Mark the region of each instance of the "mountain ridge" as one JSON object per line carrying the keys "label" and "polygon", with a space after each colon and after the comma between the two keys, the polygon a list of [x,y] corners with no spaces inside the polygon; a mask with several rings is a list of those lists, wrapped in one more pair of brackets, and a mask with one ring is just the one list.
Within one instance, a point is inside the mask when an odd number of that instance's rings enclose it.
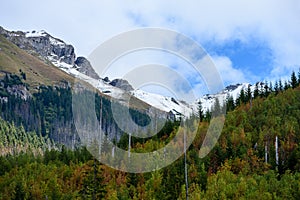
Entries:
{"label": "mountain ridge", "polygon": [[228,86],[218,93],[216,94],[208,94],[201,97],[194,102],[189,104],[173,97],[168,97],[150,93],[133,88],[126,80],[116,79],[108,82],[109,79],[102,79],[94,70],[87,58],[81,56],[76,58],[75,49],[72,45],[66,43],[62,40],[54,37],[45,31],[33,31],[29,32],[15,31],[8,31],[1,27],[0,28],[0,34],[10,41],[17,45],[20,48],[32,54],[37,54],[45,62],[49,62],[63,71],[72,76],[87,82],[96,88],[102,93],[117,99],[124,100],[124,95],[128,96],[124,93],[127,93],[154,107],[166,112],[171,112],[175,115],[180,116],[182,115],[189,116],[197,112],[199,102],[201,102],[202,106],[204,112],[211,110],[217,98],[218,98],[219,102],[224,105],[227,98],[231,95],[235,101],[243,88],[245,90],[250,86],[253,92],[255,87],[247,83],[232,85]]}

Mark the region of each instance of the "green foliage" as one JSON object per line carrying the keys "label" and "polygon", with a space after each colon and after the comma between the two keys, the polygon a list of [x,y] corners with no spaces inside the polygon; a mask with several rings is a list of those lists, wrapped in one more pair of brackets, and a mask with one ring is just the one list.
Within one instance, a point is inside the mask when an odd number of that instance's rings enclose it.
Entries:
{"label": "green foliage", "polygon": [[291,84],[292,88],[296,88],[298,85],[298,81],[296,75],[297,74],[293,71],[291,75]]}
{"label": "green foliage", "polygon": [[208,187],[206,191],[201,193],[201,199],[263,199],[299,199],[299,188],[300,184],[299,180],[300,176],[300,173],[292,174],[288,172],[282,175],[281,179],[279,181],[275,171],[270,170],[268,173],[261,175],[256,175],[248,176],[241,174],[237,175],[230,171],[230,166],[226,165],[228,166],[223,166],[221,170],[217,173],[209,177],[208,183]]}
{"label": "green foliage", "polygon": [[298,76],[298,85],[300,85],[300,69],[299,67]]}
{"label": "green foliage", "polygon": [[[255,98],[251,99],[249,90],[244,91],[239,106],[235,105],[232,98],[228,97],[226,119],[222,133],[216,145],[205,158],[199,159],[199,152],[208,128],[211,115],[224,109],[217,101],[212,112],[208,112],[201,123],[197,124],[196,116],[192,117],[185,122],[188,126],[187,133],[194,131],[198,134],[186,154],[189,189],[189,199],[300,199],[300,149],[299,145],[300,137],[300,87],[283,90],[279,80],[274,88],[271,86],[260,88],[253,94]],[[101,164],[84,148],[75,148],[71,150],[64,146],[60,148],[48,148],[49,139],[33,132],[26,132],[24,128],[0,119],[0,149],[2,153],[0,157],[0,199],[185,199],[184,157],[182,156],[169,166],[154,172],[139,174],[131,174],[115,170]],[[44,136],[54,133],[52,128],[57,124],[56,118],[67,121],[72,118],[67,107],[61,101],[70,102],[68,89],[42,87],[35,96],[32,104],[27,104],[18,99],[5,107],[15,109],[21,105],[31,105],[40,112],[36,117],[45,123],[39,127]],[[151,152],[164,146],[176,135],[177,131],[182,131],[179,121],[168,121],[160,132],[155,136],[145,139],[132,137],[131,152]],[[104,120],[112,121],[109,99],[102,98]],[[128,149],[128,134],[122,134],[117,145],[123,149]],[[132,117],[141,118],[140,124],[147,123],[147,117],[132,110]],[[277,135],[279,142],[279,161],[276,165],[275,154],[275,139]],[[267,147],[268,158],[265,162],[265,147]],[[102,97],[96,95],[97,106]],[[11,119],[16,123],[18,116],[14,115]],[[100,120],[100,106],[96,114]],[[184,144],[178,144],[181,149]],[[200,126],[192,128],[195,124]]]}
{"label": "green foliage", "polygon": [[203,121],[204,117],[204,113],[201,101],[199,101],[198,104],[198,117],[201,123]]}
{"label": "green foliage", "polygon": [[38,135],[34,132],[25,132],[25,131],[22,125],[21,127],[16,127],[13,122],[12,124],[5,121],[1,118],[0,119],[0,155],[5,155],[10,154],[15,155],[19,154],[23,152],[30,152],[34,154],[42,154],[45,150],[49,148],[53,148],[54,146],[53,142],[46,137],[45,138]]}

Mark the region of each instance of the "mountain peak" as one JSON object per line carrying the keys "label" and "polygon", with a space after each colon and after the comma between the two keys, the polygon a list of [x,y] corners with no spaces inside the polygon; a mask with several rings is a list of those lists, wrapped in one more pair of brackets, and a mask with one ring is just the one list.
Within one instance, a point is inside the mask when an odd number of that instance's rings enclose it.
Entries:
{"label": "mountain peak", "polygon": [[33,30],[33,31],[30,32],[30,31],[25,32],[25,36],[28,37],[42,37],[49,36],[49,34],[45,31],[44,30],[38,31]]}
{"label": "mountain peak", "polygon": [[23,31],[8,31],[1,27],[0,28],[0,34],[20,48],[26,51],[31,54],[38,54],[40,59],[47,63],[49,61],[54,65],[65,71],[72,70],[74,69],[88,76],[97,79],[101,78],[96,73],[87,59],[83,57],[76,57],[75,48],[71,45],[66,43],[62,40],[54,37],[45,31],[44,30],[38,31],[32,30],[34,31],[21,32]]}
{"label": "mountain peak", "polygon": [[134,88],[130,85],[128,81],[123,79],[114,79],[114,80],[109,83],[109,84],[113,86],[121,89],[128,92],[134,90]]}

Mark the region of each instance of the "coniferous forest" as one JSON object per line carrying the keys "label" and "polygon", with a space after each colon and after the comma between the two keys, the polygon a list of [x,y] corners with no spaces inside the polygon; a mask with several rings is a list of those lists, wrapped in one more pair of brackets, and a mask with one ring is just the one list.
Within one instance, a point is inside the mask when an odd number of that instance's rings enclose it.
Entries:
{"label": "coniferous forest", "polygon": [[[8,101],[0,100],[1,117],[0,122],[0,199],[142,199],[187,199],[221,199],[300,199],[300,73],[293,72],[289,81],[283,83],[279,80],[273,83],[256,84],[256,90],[242,90],[237,100],[228,97],[226,103],[226,115],[224,127],[216,145],[206,157],[200,159],[199,151],[211,119],[211,112],[202,112],[200,104],[198,114],[189,118],[191,124],[195,118],[200,118],[196,137],[186,153],[186,157],[182,156],[170,165],[162,169],[147,173],[128,173],[115,170],[100,163],[94,158],[84,146],[76,145],[79,139],[67,138],[74,136],[75,128],[72,119],[71,92],[69,87],[43,86],[29,98],[25,100],[17,96],[7,93],[5,89],[12,84],[22,84],[26,76],[8,75],[1,80],[1,97],[7,97]],[[146,140],[132,137],[131,152],[150,152],[165,145],[176,133],[180,125],[180,119],[168,121],[161,131],[156,135]],[[109,100],[98,95],[96,101],[103,99],[103,117],[106,123],[112,121]],[[123,133],[113,142],[123,149],[128,149],[128,134]],[[143,123],[149,119],[137,110],[131,110],[132,116]],[[64,141],[73,141],[65,145]],[[217,105],[218,109],[223,106]],[[187,173],[185,178],[185,168]]]}

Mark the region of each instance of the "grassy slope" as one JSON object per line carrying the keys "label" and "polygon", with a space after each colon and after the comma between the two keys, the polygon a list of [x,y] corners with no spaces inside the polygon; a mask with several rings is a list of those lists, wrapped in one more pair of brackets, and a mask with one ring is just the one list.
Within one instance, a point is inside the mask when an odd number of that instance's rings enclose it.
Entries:
{"label": "grassy slope", "polygon": [[20,74],[19,70],[21,69],[26,75],[26,80],[25,82],[29,84],[31,89],[36,88],[36,86],[43,84],[44,85],[52,85],[59,82],[64,80],[72,83],[74,78],[51,64],[47,64],[38,58],[31,55],[26,52],[7,40],[2,36],[0,34],[0,76],[4,76],[4,72],[9,72],[15,74]]}
{"label": "grassy slope", "polygon": [[[3,72],[7,72],[20,75],[20,68],[26,75],[26,83],[29,84],[31,92],[34,92],[38,85],[52,85],[59,82],[63,80],[67,81],[70,83],[74,83],[74,77],[71,76],[49,63],[49,65],[37,57],[31,55],[24,50],[21,49],[9,41],[1,35],[0,36],[0,78],[6,74]],[[142,110],[149,108],[149,105],[142,101],[134,97],[132,97],[130,101],[130,107]],[[87,87],[91,87],[88,83],[84,83]],[[110,97],[102,94],[103,95],[110,99]]]}

